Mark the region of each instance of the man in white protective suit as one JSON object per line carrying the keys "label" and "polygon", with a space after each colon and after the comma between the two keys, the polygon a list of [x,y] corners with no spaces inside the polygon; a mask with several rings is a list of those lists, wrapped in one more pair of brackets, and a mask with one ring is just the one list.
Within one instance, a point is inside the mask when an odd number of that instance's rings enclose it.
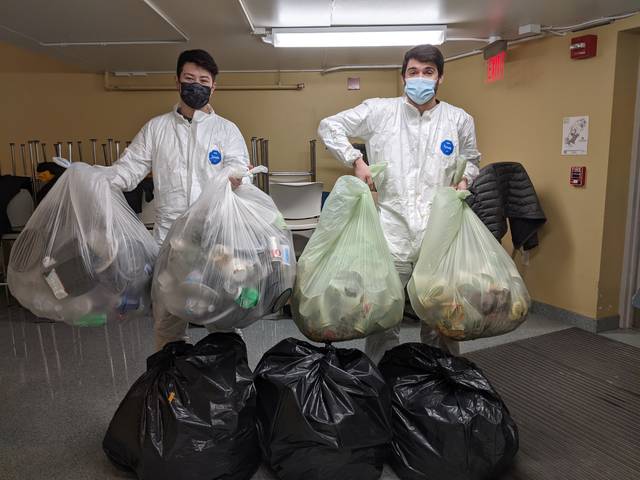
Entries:
{"label": "man in white protective suit", "polygon": [[[384,181],[377,186],[380,221],[403,286],[408,283],[419,254],[435,190],[442,186],[452,186],[458,189],[467,189],[478,175],[480,154],[477,148],[474,122],[472,117],[461,109],[436,99],[438,87],[443,81],[444,58],[439,49],[431,45],[419,45],[406,52],[401,72],[404,85],[404,95],[396,98],[376,98],[367,100],[356,107],[326,118],[319,123],[318,133],[331,153],[343,163],[354,168],[354,175],[374,187],[369,166],[364,162],[361,152],[352,146],[348,137],[365,139],[369,164],[387,163]],[[385,351],[399,345],[400,325],[394,328],[366,338],[366,352],[375,363],[381,359]],[[435,331],[423,324],[421,334],[421,342],[447,349],[449,343]],[[453,185],[458,162],[465,162],[462,180]]]}
{"label": "man in white protective suit", "polygon": [[[152,171],[154,181],[155,215],[154,237],[159,245],[163,242],[174,221],[197,200],[205,185],[221,172],[223,168],[248,169],[249,157],[245,142],[237,126],[214,112],[209,102],[216,85],[215,78],[218,73],[218,67],[210,54],[203,50],[189,50],[181,53],[177,61],[176,81],[180,97],[179,103],[169,112],[154,118],[146,123],[111,169],[112,185],[124,191],[132,190]],[[165,343],[186,338],[186,330],[188,323],[173,316],[154,302],[153,313],[155,322],[156,346],[159,350]],[[229,178],[235,188],[242,182],[238,178]]]}

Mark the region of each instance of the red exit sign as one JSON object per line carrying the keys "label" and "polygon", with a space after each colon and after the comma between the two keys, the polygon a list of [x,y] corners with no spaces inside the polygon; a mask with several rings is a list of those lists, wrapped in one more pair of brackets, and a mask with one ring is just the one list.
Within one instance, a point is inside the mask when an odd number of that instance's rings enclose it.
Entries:
{"label": "red exit sign", "polygon": [[487,83],[491,83],[503,79],[504,75],[504,65],[507,52],[503,51],[487,59],[487,75],[486,79]]}

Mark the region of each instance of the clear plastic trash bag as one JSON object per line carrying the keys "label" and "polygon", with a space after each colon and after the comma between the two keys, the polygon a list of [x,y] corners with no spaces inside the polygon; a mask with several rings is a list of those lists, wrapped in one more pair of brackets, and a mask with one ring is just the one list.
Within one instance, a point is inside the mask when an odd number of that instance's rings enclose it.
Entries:
{"label": "clear plastic trash bag", "polygon": [[[322,210],[318,225],[299,260],[297,280],[292,303],[294,319],[301,332],[312,341],[321,342],[343,341],[362,337],[391,328],[402,320],[404,301],[403,287],[391,257],[372,196],[367,184],[352,176],[342,176],[336,183]],[[372,172],[376,177],[384,170],[384,165],[372,166]]]}
{"label": "clear plastic trash bag", "polygon": [[122,193],[111,188],[106,172],[101,168],[73,162],[36,209],[13,245],[8,268],[8,282],[11,293],[22,305],[37,316],[65,322],[77,326],[100,326],[110,318],[123,319],[148,313],[150,303],[150,286],[158,248],[151,235],[129,207]]}
{"label": "clear plastic trash bag", "polygon": [[418,260],[407,288],[412,307],[422,320],[445,336],[455,340],[467,340],[500,335],[514,330],[525,320],[531,301],[528,291],[513,261],[501,245],[464,200],[470,193],[446,187],[438,190],[435,196]]}
{"label": "clear plastic trash bag", "polygon": [[183,320],[221,330],[246,327],[266,315],[280,310],[289,300],[295,279],[296,263],[292,237],[279,211],[270,197],[253,185],[244,184],[233,190],[228,178],[230,172],[223,171],[202,193],[198,200],[181,216],[176,220],[161,248],[153,282],[153,301],[160,304],[171,314]]}

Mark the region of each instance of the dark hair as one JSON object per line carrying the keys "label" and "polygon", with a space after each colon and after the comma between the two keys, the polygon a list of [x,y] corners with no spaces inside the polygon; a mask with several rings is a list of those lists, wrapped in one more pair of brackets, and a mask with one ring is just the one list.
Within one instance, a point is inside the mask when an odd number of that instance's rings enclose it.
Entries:
{"label": "dark hair", "polygon": [[444,58],[442,53],[437,47],[427,44],[419,45],[412,48],[405,53],[402,69],[402,77],[404,77],[407,69],[407,65],[410,59],[414,59],[420,62],[425,63],[430,62],[436,65],[438,71],[439,77],[443,75],[444,67]]}
{"label": "dark hair", "polygon": [[209,71],[214,79],[218,73],[218,67],[211,55],[206,51],[199,49],[192,50],[188,50],[184,51],[179,55],[177,63],[177,75],[179,78],[185,63],[193,63],[206,70]]}

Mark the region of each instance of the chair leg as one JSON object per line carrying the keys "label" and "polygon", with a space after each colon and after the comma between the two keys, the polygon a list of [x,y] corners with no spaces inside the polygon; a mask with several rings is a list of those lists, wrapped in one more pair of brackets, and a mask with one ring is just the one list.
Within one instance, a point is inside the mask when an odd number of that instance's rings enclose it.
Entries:
{"label": "chair leg", "polygon": [[4,286],[6,303],[7,307],[9,307],[9,292],[7,280],[7,267],[5,261],[5,250],[4,246],[5,242],[4,239],[0,239],[0,262],[2,269],[2,286]]}

